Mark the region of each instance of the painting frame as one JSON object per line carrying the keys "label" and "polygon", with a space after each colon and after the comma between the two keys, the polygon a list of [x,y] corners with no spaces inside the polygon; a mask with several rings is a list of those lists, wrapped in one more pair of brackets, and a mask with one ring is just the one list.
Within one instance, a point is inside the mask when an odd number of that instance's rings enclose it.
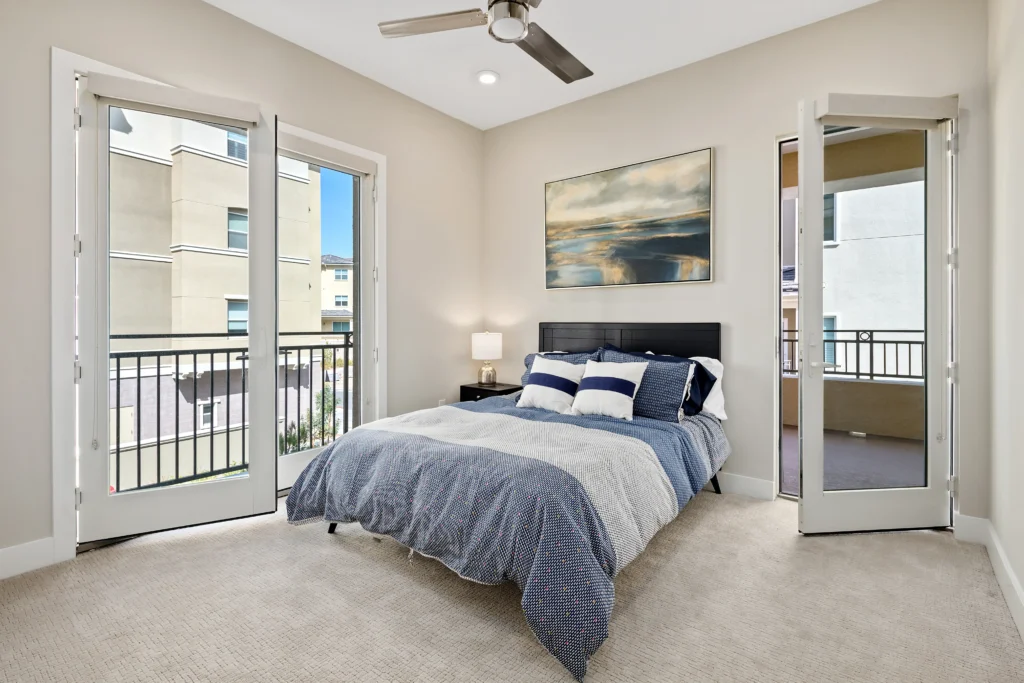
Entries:
{"label": "painting frame", "polygon": [[[581,290],[616,287],[637,287],[675,285],[700,285],[713,284],[715,280],[715,159],[715,148],[711,146],[630,163],[610,168],[545,182],[545,201],[543,241],[544,255],[545,291]],[[550,260],[550,231],[549,218],[551,209],[550,204],[549,188],[553,185],[586,178],[592,176],[620,171],[702,153],[708,153],[708,185],[708,277],[703,279],[667,280],[648,282],[584,284],[578,285],[553,286],[549,283],[548,276]]]}

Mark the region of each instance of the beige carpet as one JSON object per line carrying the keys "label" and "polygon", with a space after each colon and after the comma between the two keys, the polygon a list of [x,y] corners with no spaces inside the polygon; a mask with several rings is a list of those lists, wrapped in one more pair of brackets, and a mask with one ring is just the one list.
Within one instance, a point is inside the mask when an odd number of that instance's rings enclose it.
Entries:
{"label": "beige carpet", "polygon": [[[533,638],[520,611],[515,586],[487,587],[461,580],[437,563],[418,556],[410,564],[407,551],[389,538],[380,543],[356,527],[344,527],[332,538],[321,525],[291,528],[280,515],[155,535],[86,554],[71,563],[0,582],[0,681],[36,681],[535,681],[568,682],[573,680]],[[765,503],[734,496],[700,494],[617,580],[617,600],[609,639],[592,661],[587,683],[650,681],[1024,681],[1024,646],[1012,622],[983,548],[957,543],[949,533],[928,532],[803,538],[796,534],[796,505],[786,501]]]}

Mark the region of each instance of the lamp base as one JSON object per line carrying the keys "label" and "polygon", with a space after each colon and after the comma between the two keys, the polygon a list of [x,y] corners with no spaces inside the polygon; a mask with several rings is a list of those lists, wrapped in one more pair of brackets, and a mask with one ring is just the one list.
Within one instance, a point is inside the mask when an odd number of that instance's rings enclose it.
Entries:
{"label": "lamp base", "polygon": [[478,375],[478,384],[485,386],[493,386],[497,384],[497,377],[496,370],[489,362],[485,362],[483,366],[480,369]]}

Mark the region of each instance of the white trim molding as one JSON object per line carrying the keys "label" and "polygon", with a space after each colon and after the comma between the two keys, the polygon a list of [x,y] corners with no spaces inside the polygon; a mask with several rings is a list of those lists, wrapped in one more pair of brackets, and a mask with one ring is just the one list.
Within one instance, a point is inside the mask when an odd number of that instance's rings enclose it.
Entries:
{"label": "white trim molding", "polygon": [[718,472],[718,479],[723,493],[738,494],[761,500],[772,501],[776,499],[776,483],[772,480],[765,480],[724,472]]}
{"label": "white trim molding", "polygon": [[958,541],[984,545],[987,549],[994,573],[1020,635],[1024,640],[1024,591],[1020,579],[1014,571],[997,534],[989,519],[973,517],[959,514],[954,514],[954,536]]}
{"label": "white trim molding", "polygon": [[[242,258],[248,258],[250,252],[245,249],[226,249],[187,244],[170,245],[170,253],[188,252],[227,256]],[[308,258],[296,257],[280,255],[278,258],[280,262],[295,263],[308,266],[312,261]]]}
{"label": "white trim molding", "polygon": [[0,580],[47,566],[68,558],[55,559],[54,537],[48,537],[18,545],[0,549]]}
{"label": "white trim molding", "polygon": [[133,252],[113,251],[109,251],[109,257],[113,259],[119,259],[168,263],[173,263],[173,257],[159,255]]}

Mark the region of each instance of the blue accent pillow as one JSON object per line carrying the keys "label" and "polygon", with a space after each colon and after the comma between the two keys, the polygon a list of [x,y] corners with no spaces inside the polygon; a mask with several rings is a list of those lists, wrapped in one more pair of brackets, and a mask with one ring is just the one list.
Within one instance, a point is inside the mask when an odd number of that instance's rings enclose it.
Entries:
{"label": "blue accent pillow", "polygon": [[710,395],[712,389],[718,381],[717,377],[706,369],[700,362],[694,362],[694,373],[691,381],[689,395],[683,406],[685,415],[690,416],[700,414],[703,410],[704,403]]}
{"label": "blue accent pillow", "polygon": [[648,361],[648,366],[634,400],[633,415],[676,423],[679,419],[679,412],[683,405],[692,366],[697,364],[691,361],[671,362],[654,355],[629,353],[617,349],[605,347],[601,352],[601,361],[608,363],[635,363],[641,360]]}
{"label": "blue accent pillow", "polygon": [[545,358],[569,363],[573,365],[585,365],[588,360],[598,361],[600,357],[600,350],[595,350],[584,352],[553,352],[541,354],[535,353],[528,354],[524,360],[526,370],[521,380],[522,386],[527,386],[534,360],[539,355]]}
{"label": "blue accent pillow", "polygon": [[[628,352],[609,344],[601,349],[602,359],[607,362],[636,362],[637,358],[651,362],[645,375],[636,399],[634,410],[635,414],[665,421],[677,422],[680,405],[676,405],[674,417],[668,417],[672,404],[679,393],[680,376],[683,376],[681,408],[686,416],[697,415],[703,411],[703,405],[718,379],[701,364],[689,359],[668,355],[657,355],[639,352]],[[666,370],[665,365],[687,367],[686,371],[677,370],[673,373]],[[687,396],[685,377],[690,374],[689,366],[693,367]],[[629,359],[610,360],[610,354],[618,354]]]}

